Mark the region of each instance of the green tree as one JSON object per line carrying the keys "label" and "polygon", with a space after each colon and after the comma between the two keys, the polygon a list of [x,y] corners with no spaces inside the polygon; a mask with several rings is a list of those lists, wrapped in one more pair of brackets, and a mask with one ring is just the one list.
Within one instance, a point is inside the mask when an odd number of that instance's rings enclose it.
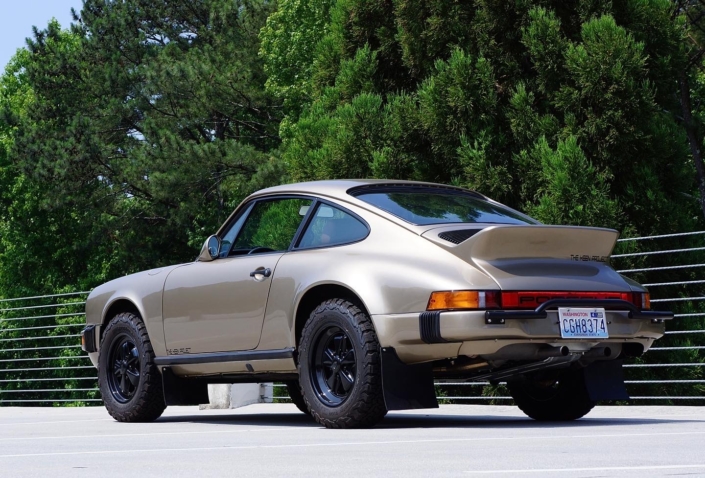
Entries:
{"label": "green tree", "polygon": [[[264,90],[263,60],[258,56],[260,31],[273,7],[271,2],[252,0],[203,0],[170,2],[86,0],[69,33],[53,22],[44,30],[36,30],[22,56],[21,72],[7,71],[33,97],[19,110],[11,101],[2,105],[7,138],[4,159],[20,180],[28,182],[36,195],[23,203],[18,192],[7,194],[14,210],[29,208],[24,217],[33,217],[25,229],[19,227],[2,254],[19,257],[16,244],[25,244],[24,260],[35,260],[44,251],[66,250],[53,268],[22,269],[27,276],[20,281],[28,289],[42,289],[70,284],[90,287],[118,275],[194,258],[204,238],[224,220],[234,207],[250,191],[281,180],[283,170],[275,155],[280,142],[277,132],[281,116],[280,102]],[[44,284],[36,270],[61,274],[61,279]],[[37,223],[42,216],[49,222]]]}
{"label": "green tree", "polygon": [[[685,60],[683,22],[667,0],[499,2],[484,0],[465,2],[398,0],[379,2],[340,0],[317,12],[327,20],[315,36],[305,36],[293,13],[312,8],[316,2],[281,0],[275,28],[265,27],[262,55],[279,91],[305,90],[310,97],[308,103],[288,111],[281,128],[283,157],[295,179],[342,177],[389,177],[430,180],[471,187],[549,222],[588,225],[610,225],[631,234],[693,229],[699,203],[692,200],[697,187],[688,154],[686,133],[680,121],[677,76]],[[296,56],[302,76],[278,75],[287,53]],[[292,36],[305,44],[291,43],[288,50],[280,48]]]}

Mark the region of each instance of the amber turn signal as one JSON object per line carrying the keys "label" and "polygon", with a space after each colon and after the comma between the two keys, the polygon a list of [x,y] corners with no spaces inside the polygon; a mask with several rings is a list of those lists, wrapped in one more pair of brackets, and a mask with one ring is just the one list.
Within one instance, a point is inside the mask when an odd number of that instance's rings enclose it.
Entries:
{"label": "amber turn signal", "polygon": [[500,295],[498,291],[439,291],[431,294],[428,304],[427,310],[443,310],[466,309],[477,309],[498,308]]}
{"label": "amber turn signal", "polygon": [[642,293],[641,294],[641,309],[644,310],[650,310],[650,293],[648,292],[644,292]]}

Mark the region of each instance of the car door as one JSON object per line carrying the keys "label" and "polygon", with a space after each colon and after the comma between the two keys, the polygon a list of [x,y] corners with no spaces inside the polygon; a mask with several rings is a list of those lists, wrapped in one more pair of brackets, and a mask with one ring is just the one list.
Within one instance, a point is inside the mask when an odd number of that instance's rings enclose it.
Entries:
{"label": "car door", "polygon": [[223,236],[220,257],[210,262],[197,262],[175,269],[167,278],[164,289],[163,302],[164,332],[169,355],[250,350],[256,348],[259,342],[271,282],[275,274],[278,261],[289,248],[312,201],[306,198],[286,197],[256,200],[246,206]]}

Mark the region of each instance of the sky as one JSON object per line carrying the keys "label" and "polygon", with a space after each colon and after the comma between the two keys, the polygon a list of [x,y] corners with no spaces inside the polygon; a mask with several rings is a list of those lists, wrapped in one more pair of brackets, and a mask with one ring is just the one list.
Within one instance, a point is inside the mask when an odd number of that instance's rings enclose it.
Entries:
{"label": "sky", "polygon": [[0,73],[5,67],[18,48],[26,46],[25,39],[32,36],[32,26],[36,26],[41,29],[45,28],[52,17],[57,19],[63,28],[68,27],[71,22],[71,10],[72,6],[79,12],[83,4],[83,0],[0,0]]}

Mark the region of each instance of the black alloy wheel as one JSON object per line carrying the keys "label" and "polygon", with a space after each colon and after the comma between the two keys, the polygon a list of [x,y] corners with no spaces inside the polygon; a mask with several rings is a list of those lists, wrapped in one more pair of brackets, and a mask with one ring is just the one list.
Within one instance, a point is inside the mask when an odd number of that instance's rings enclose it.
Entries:
{"label": "black alloy wheel", "polygon": [[109,364],[111,364],[111,369],[108,376],[108,383],[111,393],[117,402],[124,403],[129,402],[134,396],[137,390],[139,384],[141,368],[139,357],[139,352],[135,343],[126,333],[116,338],[110,351]]}
{"label": "black alloy wheel", "polygon": [[113,317],[105,327],[102,337],[98,360],[99,387],[105,407],[111,416],[121,422],[147,422],[157,419],[163,412],[166,407],[161,374],[154,363],[154,353],[145,324],[138,315],[128,312],[122,312]]}
{"label": "black alloy wheel", "polygon": [[364,428],[374,426],[388,413],[384,401],[382,385],[381,348],[371,319],[359,306],[345,299],[338,298],[324,301],[313,310],[303,328],[298,351],[298,362],[300,390],[306,409],[315,421],[328,428]]}
{"label": "black alloy wheel", "polygon": [[336,326],[332,326],[319,331],[314,341],[314,352],[311,357],[312,363],[310,367],[311,381],[318,398],[324,403],[332,407],[339,406],[347,400],[355,384],[356,374],[356,357],[354,347],[348,335],[340,328]]}

